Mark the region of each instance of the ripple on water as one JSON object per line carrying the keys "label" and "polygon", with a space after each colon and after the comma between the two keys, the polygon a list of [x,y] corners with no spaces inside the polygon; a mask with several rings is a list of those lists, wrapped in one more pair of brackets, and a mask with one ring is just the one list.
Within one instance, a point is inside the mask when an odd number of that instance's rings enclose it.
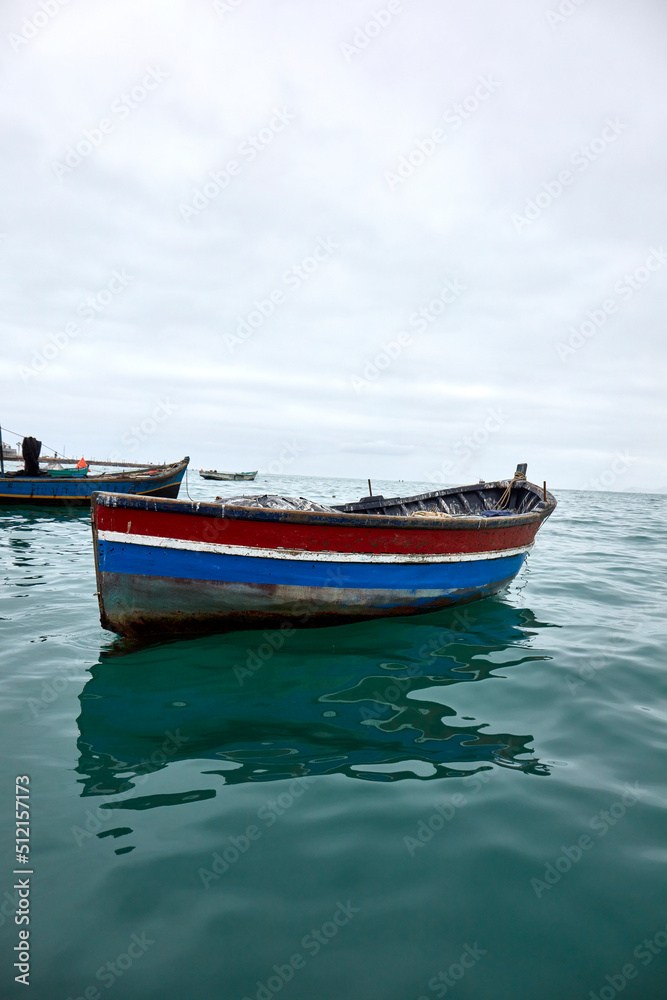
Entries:
{"label": "ripple on water", "polygon": [[[83,995],[99,968],[125,951],[134,933],[154,941],[115,986],[124,999],[251,997],[297,952],[305,963],[283,989],[291,999],[371,995],[388,1000],[437,995],[427,984],[475,942],[484,953],[456,984],[457,996],[559,999],[598,992],[640,943],[667,923],[663,892],[667,691],[664,666],[666,498],[561,491],[558,510],[542,530],[527,566],[506,593],[459,610],[296,633],[250,678],[235,671],[262,636],[240,633],[138,647],[117,641],[99,627],[88,515],[14,510],[2,514],[0,622],[5,641],[0,653],[1,712],[12,755],[4,777],[31,772],[38,808],[32,825],[40,905],[35,907],[36,987],[47,999]],[[242,492],[281,492],[341,503],[368,492],[364,482],[261,477]],[[306,940],[348,902],[356,911],[315,954]],[[660,996],[658,960],[638,971],[637,996]],[[238,484],[200,484],[191,476],[190,494],[202,498],[239,493]],[[375,483],[385,496],[417,493],[425,484]]]}

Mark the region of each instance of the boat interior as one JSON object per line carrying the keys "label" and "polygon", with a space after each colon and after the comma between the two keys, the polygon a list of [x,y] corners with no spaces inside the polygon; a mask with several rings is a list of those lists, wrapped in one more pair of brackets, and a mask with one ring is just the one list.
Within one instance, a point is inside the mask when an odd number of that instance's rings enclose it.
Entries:
{"label": "boat interior", "polygon": [[337,506],[331,509],[343,512],[404,516],[504,516],[522,514],[544,510],[551,505],[549,499],[545,502],[542,490],[530,483],[521,483],[513,486],[502,504],[509,482],[502,482],[482,483],[471,486],[445,489],[403,498],[385,498],[381,496],[369,496],[352,503]]}
{"label": "boat interior", "polygon": [[483,482],[468,486],[447,488],[407,497],[386,498],[380,495],[363,497],[359,501],[329,506],[302,498],[271,495],[215,498],[227,507],[251,507],[280,510],[298,510],[328,513],[357,513],[403,517],[458,517],[465,516],[486,517],[513,516],[530,513],[541,513],[554,508],[556,503],[553,496],[525,479],[525,465],[519,465],[513,479],[489,483]]}

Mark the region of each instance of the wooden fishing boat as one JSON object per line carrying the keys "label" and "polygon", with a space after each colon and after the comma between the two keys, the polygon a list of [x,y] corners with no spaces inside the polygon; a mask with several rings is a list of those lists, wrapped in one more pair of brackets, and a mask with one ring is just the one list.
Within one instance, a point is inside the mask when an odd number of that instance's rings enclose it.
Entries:
{"label": "wooden fishing boat", "polygon": [[91,511],[102,627],[127,636],[151,633],[223,631],[239,628],[334,624],[368,618],[424,612],[494,594],[516,576],[532,546],[538,529],[556,508],[556,499],[545,489],[525,481],[525,466],[519,466],[513,480],[439,490],[405,498],[366,497],[357,502],[331,507],[290,498],[252,497],[229,498],[219,503],[173,501],[95,493]]}
{"label": "wooden fishing boat", "polygon": [[71,506],[90,505],[92,493],[103,490],[110,495],[131,495],[176,498],[189,461],[187,457],[180,461],[167,465],[121,472],[97,473],[92,474],[87,470],[62,470],[40,471],[39,475],[26,475],[20,472],[6,472],[0,475],[0,504],[60,505]]}
{"label": "wooden fishing boat", "polygon": [[257,470],[250,472],[231,473],[225,472],[218,472],[215,470],[200,470],[200,477],[207,480],[219,480],[250,481],[254,480],[257,474]]}

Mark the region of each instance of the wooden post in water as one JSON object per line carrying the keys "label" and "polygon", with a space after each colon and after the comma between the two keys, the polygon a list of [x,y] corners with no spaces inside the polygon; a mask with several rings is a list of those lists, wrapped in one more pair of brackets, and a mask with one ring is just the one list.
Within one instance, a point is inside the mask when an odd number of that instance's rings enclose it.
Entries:
{"label": "wooden post in water", "polygon": [[368,480],[369,496],[373,497],[372,496],[371,480],[369,478]]}
{"label": "wooden post in water", "polygon": [[543,498],[544,502],[547,502],[547,496],[546,481],[543,481]]}

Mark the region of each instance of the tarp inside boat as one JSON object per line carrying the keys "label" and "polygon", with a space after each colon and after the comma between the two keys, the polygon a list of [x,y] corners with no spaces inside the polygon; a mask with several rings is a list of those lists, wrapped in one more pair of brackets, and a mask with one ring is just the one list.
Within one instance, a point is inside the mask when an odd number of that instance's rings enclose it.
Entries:
{"label": "tarp inside boat", "polygon": [[22,445],[22,455],[24,462],[24,468],[19,470],[5,471],[5,478],[14,477],[37,477],[45,475],[44,471],[40,469],[39,462],[39,457],[41,450],[42,442],[33,437],[29,436],[23,438]]}

